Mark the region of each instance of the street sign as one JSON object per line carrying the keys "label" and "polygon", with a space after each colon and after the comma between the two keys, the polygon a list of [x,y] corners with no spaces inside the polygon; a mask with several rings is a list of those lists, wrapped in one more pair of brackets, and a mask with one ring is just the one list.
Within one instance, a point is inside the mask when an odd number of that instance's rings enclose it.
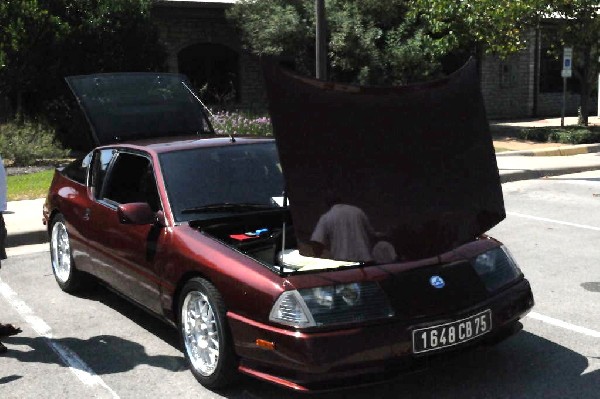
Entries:
{"label": "street sign", "polygon": [[572,68],[572,63],[573,49],[570,47],[565,47],[563,53],[563,70],[571,70]]}
{"label": "street sign", "polygon": [[563,47],[563,65],[561,73],[562,78],[563,82],[563,89],[561,119],[561,127],[564,127],[564,123],[566,103],[567,82],[567,78],[571,78],[572,74],[572,61],[573,51],[572,47]]}

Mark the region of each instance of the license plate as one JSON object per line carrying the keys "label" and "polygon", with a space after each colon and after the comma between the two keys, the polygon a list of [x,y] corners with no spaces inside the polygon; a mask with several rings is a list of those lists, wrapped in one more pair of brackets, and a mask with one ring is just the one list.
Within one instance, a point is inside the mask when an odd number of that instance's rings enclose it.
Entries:
{"label": "license plate", "polygon": [[464,319],[430,327],[413,330],[412,341],[413,339],[413,353],[420,353],[438,350],[463,343],[488,333],[492,328],[491,310],[489,309]]}

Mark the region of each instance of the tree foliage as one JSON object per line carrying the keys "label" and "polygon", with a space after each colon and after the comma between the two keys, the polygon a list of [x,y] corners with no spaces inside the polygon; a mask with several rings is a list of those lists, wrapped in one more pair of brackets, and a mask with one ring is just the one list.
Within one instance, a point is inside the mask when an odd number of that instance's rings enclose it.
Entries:
{"label": "tree foliage", "polygon": [[450,49],[472,42],[482,45],[485,52],[506,55],[513,53],[524,48],[527,43],[524,35],[532,26],[536,26],[543,12],[547,7],[547,1],[535,0],[474,0],[470,1],[450,0],[411,0],[411,15],[426,21],[431,28],[430,33],[434,36],[442,36]]}
{"label": "tree foliage", "polygon": [[[588,118],[588,100],[598,72],[597,54],[600,37],[600,9],[597,0],[476,0],[468,1],[446,0],[412,0],[412,14],[417,18],[425,19],[432,29],[431,34],[447,37],[449,46],[458,46],[468,40],[475,40],[485,52],[505,56],[525,48],[527,44],[527,36],[535,29],[553,29],[557,31],[558,42],[556,48],[561,50],[564,45],[574,47],[574,57],[575,77],[580,81],[581,110],[585,125]],[[555,57],[562,57],[558,50]]]}
{"label": "tree foliage", "polygon": [[57,42],[65,32],[65,27],[59,18],[53,15],[37,0],[7,0],[0,3],[0,93],[14,96],[17,107],[17,112],[21,113],[22,96],[26,88],[34,85],[37,71],[46,71],[53,58],[52,48],[56,46]]}
{"label": "tree foliage", "polygon": [[7,96],[18,110],[30,115],[37,115],[48,103],[56,100],[64,87],[63,77],[68,75],[101,72],[151,70],[161,68],[164,58],[164,52],[158,42],[158,33],[150,18],[150,0],[1,0],[0,5],[0,96]]}
{"label": "tree foliage", "polygon": [[[442,71],[442,62],[448,48],[444,43],[445,38],[438,38],[428,35],[427,21],[410,17],[406,0],[326,0],[326,9],[328,28],[328,49],[329,75],[332,80],[365,84],[402,84],[440,75]],[[292,60],[296,69],[305,74],[313,74],[315,59],[315,0],[242,0],[230,9],[228,16],[239,28],[245,46],[256,54],[284,56]]]}
{"label": "tree foliage", "polygon": [[598,61],[600,37],[600,6],[597,0],[554,0],[551,6],[553,19],[557,21],[556,26],[561,44],[572,47],[574,51],[573,58],[574,74],[580,83],[581,105],[581,115],[583,124],[588,125],[589,107],[589,99],[596,82],[599,70]]}

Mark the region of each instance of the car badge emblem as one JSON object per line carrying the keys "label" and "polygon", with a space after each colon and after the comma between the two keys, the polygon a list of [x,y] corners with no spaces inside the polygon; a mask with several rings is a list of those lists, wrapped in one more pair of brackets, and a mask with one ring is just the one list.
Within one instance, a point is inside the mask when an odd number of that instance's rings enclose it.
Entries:
{"label": "car badge emblem", "polygon": [[445,286],[445,282],[442,277],[438,276],[439,275],[435,275],[431,277],[430,277],[429,281],[432,286],[437,289],[440,289],[444,287]]}

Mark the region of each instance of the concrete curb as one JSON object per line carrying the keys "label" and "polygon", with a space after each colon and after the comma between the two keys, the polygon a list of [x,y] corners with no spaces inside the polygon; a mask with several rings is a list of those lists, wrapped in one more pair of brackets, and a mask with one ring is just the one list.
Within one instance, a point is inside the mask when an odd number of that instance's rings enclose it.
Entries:
{"label": "concrete curb", "polygon": [[600,167],[596,165],[592,165],[588,166],[578,166],[557,168],[522,170],[500,172],[500,179],[501,183],[505,183],[524,180],[529,180],[560,175],[590,171],[600,169]]}
{"label": "concrete curb", "polygon": [[497,153],[496,156],[566,156],[600,152],[600,144],[583,144],[579,145],[533,150],[508,151]]}

